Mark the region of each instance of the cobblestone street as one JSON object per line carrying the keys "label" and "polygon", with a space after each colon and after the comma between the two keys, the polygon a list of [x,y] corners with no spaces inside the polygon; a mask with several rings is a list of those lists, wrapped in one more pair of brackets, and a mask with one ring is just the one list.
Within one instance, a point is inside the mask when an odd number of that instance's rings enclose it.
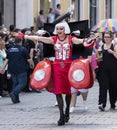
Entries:
{"label": "cobblestone street", "polygon": [[57,121],[59,117],[59,116],[58,108],[54,105],[56,101],[55,96],[55,95],[44,90],[40,93],[33,93],[35,92],[28,93],[24,93],[22,92],[20,96],[21,103],[17,104],[12,104],[11,100],[9,97],[5,97],[0,99],[0,117],[1,115],[0,122],[0,130],[51,130],[56,130],[60,129],[75,130],[75,129],[80,130],[117,130],[117,110],[113,111],[109,111],[109,102],[108,100],[107,106],[105,112],[100,112],[98,109],[98,104],[97,106],[98,98],[98,91],[99,87],[97,82],[95,82],[94,86],[89,91],[88,99],[87,101],[88,105],[88,109],[87,111],[83,109],[83,104],[81,96],[78,96],[77,105],[75,112],[70,114],[70,120],[66,125],[62,126],[57,126]]}

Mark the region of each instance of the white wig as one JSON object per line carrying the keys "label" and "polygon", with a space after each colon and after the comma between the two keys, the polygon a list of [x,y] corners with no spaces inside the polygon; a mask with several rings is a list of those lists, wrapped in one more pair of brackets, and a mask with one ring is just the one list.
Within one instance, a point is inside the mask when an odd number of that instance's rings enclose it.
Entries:
{"label": "white wig", "polygon": [[56,24],[53,34],[57,35],[56,29],[58,28],[56,27],[64,27],[65,29],[65,34],[70,34],[70,28],[67,22],[61,22],[57,24]]}

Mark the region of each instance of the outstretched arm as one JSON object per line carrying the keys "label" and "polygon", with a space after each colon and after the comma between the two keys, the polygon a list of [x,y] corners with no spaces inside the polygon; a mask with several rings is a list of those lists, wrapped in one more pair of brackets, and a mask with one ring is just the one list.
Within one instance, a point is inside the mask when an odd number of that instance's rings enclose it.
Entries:
{"label": "outstretched arm", "polygon": [[31,40],[35,40],[43,42],[47,44],[53,44],[53,39],[51,37],[47,37],[37,36],[31,36],[25,35],[24,38],[27,39]]}
{"label": "outstretched arm", "polygon": [[83,40],[85,39],[81,39],[79,38],[73,37],[72,40],[73,44],[83,44]]}
{"label": "outstretched arm", "polygon": [[93,48],[95,41],[95,39],[82,39],[74,37],[72,39],[72,43],[75,44],[79,45],[77,44],[83,44],[84,47]]}

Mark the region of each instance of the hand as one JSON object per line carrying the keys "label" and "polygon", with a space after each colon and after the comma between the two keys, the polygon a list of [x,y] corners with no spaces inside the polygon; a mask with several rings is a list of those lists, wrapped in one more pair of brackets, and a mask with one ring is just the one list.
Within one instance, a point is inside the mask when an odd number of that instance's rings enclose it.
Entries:
{"label": "hand", "polygon": [[30,64],[30,68],[33,69],[34,69],[34,64]]}
{"label": "hand", "polygon": [[0,69],[0,74],[4,74],[5,73],[5,69],[1,68]]}
{"label": "hand", "polygon": [[94,44],[94,40],[90,39],[84,39],[83,43],[84,47],[93,48]]}
{"label": "hand", "polygon": [[94,40],[92,38],[88,38],[87,40],[87,44],[89,44]]}
{"label": "hand", "polygon": [[13,37],[17,37],[24,38],[24,34],[20,32],[16,33],[18,32],[14,32],[11,34]]}
{"label": "hand", "polygon": [[28,64],[30,64],[30,68],[33,69],[34,69],[34,63],[32,59],[30,59],[30,63]]}
{"label": "hand", "polygon": [[20,32],[18,33],[18,37],[23,38],[24,38],[24,34]]}
{"label": "hand", "polygon": [[113,51],[110,49],[106,50],[111,54],[113,54]]}

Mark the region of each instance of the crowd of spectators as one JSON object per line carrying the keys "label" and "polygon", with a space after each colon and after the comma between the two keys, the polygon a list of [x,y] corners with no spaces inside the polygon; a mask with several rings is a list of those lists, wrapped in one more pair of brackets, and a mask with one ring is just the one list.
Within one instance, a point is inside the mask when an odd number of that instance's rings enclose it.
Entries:
{"label": "crowd of spectators", "polygon": [[[17,38],[13,35],[17,32],[21,32],[25,34],[31,35],[32,34],[38,35],[37,31],[34,30],[34,27],[27,28],[21,29],[16,28],[14,25],[10,25],[9,28],[9,29],[4,28],[6,27],[0,26],[0,70],[1,70],[4,64],[4,62],[7,57],[7,53],[9,49],[13,47],[15,44],[15,38]],[[33,60],[35,67],[37,63],[41,60],[43,60],[43,44],[41,43],[36,44],[36,47],[35,44],[36,41],[26,40],[22,39],[22,46],[26,48],[30,57]],[[8,69],[8,66],[6,66],[5,71],[4,73],[0,71],[0,97],[8,96],[11,91],[12,87],[12,83],[11,76],[12,76]],[[25,92],[31,92],[36,90],[33,90],[30,86],[29,82],[31,74],[32,73],[34,68],[28,67],[27,68],[27,83],[23,90]],[[14,63],[14,67],[15,69],[15,65]],[[42,54],[39,53],[41,52]],[[39,92],[41,91],[36,91]]]}
{"label": "crowd of spectators", "polygon": [[61,14],[61,5],[59,4],[57,4],[55,10],[51,8],[49,8],[48,13],[46,16],[45,13],[43,9],[42,9],[39,11],[39,15],[37,21],[38,30],[39,29],[43,29],[44,27],[44,23],[53,23]]}

